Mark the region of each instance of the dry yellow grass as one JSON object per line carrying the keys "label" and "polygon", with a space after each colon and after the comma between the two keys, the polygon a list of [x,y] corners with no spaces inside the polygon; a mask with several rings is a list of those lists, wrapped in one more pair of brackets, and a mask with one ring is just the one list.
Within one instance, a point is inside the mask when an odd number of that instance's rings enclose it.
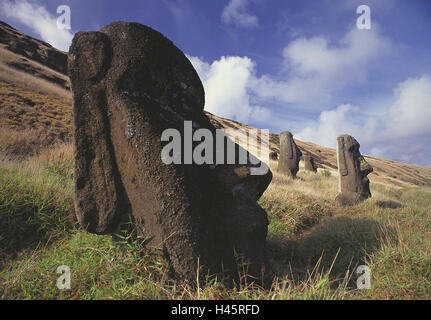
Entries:
{"label": "dry yellow grass", "polygon": [[301,168],[297,175],[297,179],[292,179],[292,178],[277,172],[277,162],[273,161],[270,161],[270,167],[273,174],[273,180],[269,187],[264,194],[267,196],[282,196],[286,195],[293,190],[315,197],[322,199],[328,199],[335,196],[337,192],[337,177],[333,175],[322,179],[321,169],[316,173],[306,171]]}
{"label": "dry yellow grass", "polygon": [[36,152],[43,144],[37,131],[36,130],[28,129],[17,131],[17,130],[4,127],[0,127],[0,146],[1,156],[7,158],[16,160],[23,159],[27,157],[36,153]]}
{"label": "dry yellow grass", "polygon": [[[41,140],[51,137],[52,142],[57,139],[63,140],[70,136],[72,120],[72,110],[70,100],[55,97],[57,96],[36,92],[30,88],[23,87],[0,80],[0,126],[4,128],[14,129],[18,131],[30,129],[35,134],[41,136]],[[55,86],[49,83],[48,86]]]}
{"label": "dry yellow grass", "polygon": [[[71,104],[70,82],[68,77],[39,63],[15,54],[5,49],[0,44],[0,80],[14,84],[17,86],[28,89],[35,92],[64,100]],[[64,82],[64,86],[60,84]]]}
{"label": "dry yellow grass", "polygon": [[[317,173],[304,170],[301,161],[300,165],[300,169],[297,174],[297,178],[293,179],[277,172],[277,161],[270,161],[270,167],[273,174],[273,179],[263,196],[270,199],[281,198],[292,198],[292,194],[301,194],[317,200],[325,200],[328,206],[337,207],[332,203],[338,191],[338,172],[335,170],[323,169],[319,168]],[[378,182],[372,182],[370,186],[373,197],[366,201],[366,203],[385,202],[391,202],[396,203],[399,199],[397,190],[401,189],[400,187]],[[431,188],[427,188],[415,187],[419,190],[431,192]]]}
{"label": "dry yellow grass", "polygon": [[[39,149],[57,142],[70,139],[72,119],[72,99],[70,91],[52,81],[62,81],[69,84],[68,77],[45,66],[9,51],[0,45],[0,149],[9,156],[16,157],[24,157],[34,153]],[[25,71],[25,72],[10,66],[12,65]]]}

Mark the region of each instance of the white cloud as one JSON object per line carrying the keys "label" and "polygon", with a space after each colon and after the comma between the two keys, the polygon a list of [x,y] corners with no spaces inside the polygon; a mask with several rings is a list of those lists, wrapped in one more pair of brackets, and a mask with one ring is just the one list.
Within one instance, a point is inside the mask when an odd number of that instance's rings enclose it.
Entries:
{"label": "white cloud", "polygon": [[360,114],[360,108],[349,104],[342,104],[335,109],[322,111],[318,120],[296,133],[295,136],[299,139],[305,141],[310,141],[322,145],[322,146],[335,147],[337,135],[345,134],[349,134],[363,141],[369,141],[373,139],[373,135],[378,128],[379,125],[374,118],[361,119]]}
{"label": "white cloud", "polygon": [[315,74],[330,78],[348,70],[355,71],[354,78],[358,78],[357,74],[362,75],[366,65],[373,59],[379,56],[382,50],[391,48],[390,41],[381,36],[376,28],[371,31],[365,31],[355,28],[346,34],[337,46],[331,46],[328,40],[320,37],[314,37],[309,39],[301,38],[290,43],[284,50],[283,54],[286,60],[286,64],[293,68],[294,73],[300,76]]}
{"label": "white cloud", "polygon": [[[393,47],[390,41],[379,35],[377,31],[371,32],[354,29],[346,34],[343,40],[337,45],[331,45],[325,38],[298,39],[290,43],[283,51],[284,65],[288,72],[280,75],[282,80],[276,79],[270,75],[256,76],[256,63],[248,57],[223,57],[210,64],[193,57],[190,58],[204,84],[206,92],[206,109],[218,115],[244,122],[251,120],[263,120],[269,117],[270,113],[268,105],[272,106],[276,105],[280,108],[304,112],[305,109],[321,109],[323,105],[330,103],[333,93],[344,86],[364,81],[374,65],[370,63],[382,56],[381,50],[387,50]],[[355,113],[359,111],[358,107],[346,104],[340,106],[335,110],[322,112],[319,121],[306,127],[299,133],[306,139],[330,146],[334,145],[333,139],[339,134],[351,132],[360,134],[364,131],[362,125],[366,126],[366,132],[372,132],[377,125],[375,120],[371,118],[362,123]],[[274,119],[271,124],[284,125],[280,119]]]}
{"label": "white cloud", "polygon": [[247,0],[231,0],[224,8],[222,14],[222,22],[228,24],[234,24],[240,27],[257,27],[259,25],[257,16],[246,12]]}
{"label": "white cloud", "polygon": [[345,87],[364,83],[376,66],[375,62],[394,51],[395,46],[387,39],[380,35],[377,26],[370,31],[366,31],[354,29],[347,33],[339,43],[334,45],[324,38],[320,37],[306,38],[299,38],[289,43],[283,50],[283,61],[280,69],[285,70],[279,76],[277,80],[268,75],[252,78],[251,85],[259,99],[270,100],[280,103],[289,104],[289,108],[309,109],[320,108],[324,105],[330,103],[333,96]]}
{"label": "white cloud", "polygon": [[390,136],[392,135],[397,136],[401,133],[403,137],[412,137],[420,135],[429,135],[431,138],[431,82],[430,78],[426,76],[422,76],[421,78],[410,78],[399,85],[394,91],[396,99],[391,108],[389,113],[390,125],[389,130],[385,133]]}
{"label": "white cloud", "polygon": [[284,66],[288,73],[289,79],[285,86],[294,88],[289,96],[284,96],[292,103],[302,103],[322,101],[322,97],[330,97],[333,92],[341,89],[346,86],[363,82],[368,78],[373,62],[385,55],[393,51],[394,46],[390,41],[379,34],[377,25],[370,31],[365,31],[354,28],[336,45],[332,45],[329,41],[322,37],[300,38],[290,43],[283,51],[284,61]]}
{"label": "white cloud", "polygon": [[246,57],[222,57],[211,64],[205,62],[195,57],[188,57],[197,71],[203,83],[205,89],[206,101],[205,109],[219,116],[230,118],[242,122],[247,122],[251,120],[258,121],[262,121],[269,118],[270,114],[268,109],[255,104],[253,100],[256,93],[252,86],[255,81],[255,63],[250,59]]}
{"label": "white cloud", "polygon": [[57,16],[55,16],[55,12],[52,14],[43,6],[35,2],[24,0],[18,0],[13,2],[8,0],[2,0],[0,7],[6,17],[14,19],[20,23],[30,28],[39,35],[44,41],[61,50],[68,51],[74,35],[68,30],[64,29],[62,30],[57,27]]}
{"label": "white cloud", "polygon": [[353,135],[359,131],[358,126],[347,119],[348,114],[357,110],[358,108],[348,104],[338,106],[335,110],[325,111],[321,113],[317,122],[303,129],[294,136],[299,139],[315,142],[321,145],[326,146],[334,147],[336,137],[341,134],[345,133],[349,133]]}
{"label": "white cloud", "polygon": [[325,146],[334,147],[338,135],[346,133],[354,136],[371,155],[408,162],[427,164],[425,161],[431,157],[431,151],[429,144],[431,133],[431,79],[425,75],[419,78],[411,78],[399,84],[394,90],[393,104],[380,107],[386,110],[386,117],[362,117],[359,108],[348,105],[340,105],[336,109],[322,112],[318,120],[295,134],[298,139],[313,142]]}

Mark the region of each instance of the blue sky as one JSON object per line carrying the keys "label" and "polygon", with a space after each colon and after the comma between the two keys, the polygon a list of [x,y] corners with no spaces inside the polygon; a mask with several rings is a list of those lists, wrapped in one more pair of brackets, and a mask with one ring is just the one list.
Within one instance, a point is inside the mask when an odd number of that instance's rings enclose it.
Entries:
{"label": "blue sky", "polygon": [[[431,43],[428,39],[431,25],[431,0],[423,0],[198,0],[125,0],[121,1],[83,0],[49,0],[45,1],[15,0],[2,0],[0,7],[0,18],[23,32],[44,40],[65,51],[76,31],[98,30],[105,25],[117,20],[141,22],[161,32],[170,39],[189,57],[204,83],[206,94],[206,110],[216,114],[275,132],[289,130],[299,139],[331,147],[335,146],[336,136],[345,133],[355,136],[360,143],[362,153],[431,167]],[[71,10],[71,30],[58,30],[56,26],[58,5],[68,5]],[[356,21],[360,15],[355,12],[360,5],[368,5],[371,10],[371,30],[358,30]]]}

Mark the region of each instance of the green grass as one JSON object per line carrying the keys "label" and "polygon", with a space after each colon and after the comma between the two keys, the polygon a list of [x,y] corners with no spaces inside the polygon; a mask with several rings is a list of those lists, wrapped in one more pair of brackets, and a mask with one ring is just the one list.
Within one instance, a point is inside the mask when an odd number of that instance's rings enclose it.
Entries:
{"label": "green grass", "polygon": [[[3,294],[6,298],[19,299],[136,299],[156,299],[167,298],[164,287],[169,287],[169,281],[167,269],[157,252],[143,251],[138,244],[139,242],[130,243],[116,242],[109,236],[97,236],[81,231],[74,231],[71,236],[55,243],[48,248],[39,251],[30,259],[26,256],[22,257],[17,263],[10,264],[1,275],[5,285]],[[66,265],[71,268],[71,290],[58,290],[56,283],[59,276],[56,272],[57,266]]]}
{"label": "green grass", "polygon": [[331,176],[331,172],[329,170],[325,169],[321,171],[321,175],[324,177],[329,177]]}
{"label": "green grass", "polygon": [[384,299],[431,299],[431,192],[418,189],[405,189],[398,192],[404,208],[399,210],[384,209],[380,208],[376,209],[376,219],[395,226],[398,237],[397,241],[389,241],[376,252],[369,255],[367,261],[372,270],[373,278],[373,290],[369,292],[361,292],[360,297]]}
{"label": "green grass", "polygon": [[[0,257],[12,257],[21,251],[28,248],[33,249],[38,246],[42,246],[49,241],[61,238],[65,236],[73,223],[73,196],[71,180],[65,181],[61,178],[49,175],[34,175],[23,170],[0,168],[0,250]],[[1,265],[4,259],[0,260]]]}
{"label": "green grass", "polygon": [[[301,181],[284,182],[279,177],[258,202],[267,211],[270,222],[268,233],[268,250],[272,267],[271,274],[273,281],[267,284],[242,282],[233,287],[222,279],[209,278],[205,286],[190,286],[175,280],[170,267],[163,261],[161,252],[141,245],[144,240],[119,229],[116,237],[94,235],[81,230],[73,218],[73,163],[68,156],[61,155],[56,157],[48,157],[39,163],[16,166],[3,164],[0,169],[0,298],[5,299],[427,299],[431,298],[431,191],[425,188],[395,189],[390,187],[372,184],[372,191],[376,196],[359,205],[345,208],[337,207],[327,193],[319,193],[322,187],[337,183],[333,176],[301,174]],[[363,264],[371,268],[371,290],[356,290],[356,267]],[[56,270],[62,264],[71,268],[71,290],[59,290],[56,285],[58,275]],[[395,209],[380,205],[385,201],[396,201],[403,206]]]}

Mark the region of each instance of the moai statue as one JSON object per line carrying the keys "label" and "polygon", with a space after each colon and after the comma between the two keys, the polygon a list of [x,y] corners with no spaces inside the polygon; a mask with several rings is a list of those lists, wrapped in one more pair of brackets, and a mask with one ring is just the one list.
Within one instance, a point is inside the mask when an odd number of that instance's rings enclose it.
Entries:
{"label": "moai statue", "polygon": [[269,154],[271,155],[269,155],[271,160],[273,160],[277,161],[278,159],[278,153],[274,151]]}
{"label": "moai statue", "polygon": [[280,151],[278,165],[278,171],[283,174],[289,175],[293,178],[296,178],[296,175],[299,169],[299,164],[302,153],[295,143],[293,137],[291,133],[287,131],[280,133]]}
{"label": "moai statue", "polygon": [[[267,265],[266,240],[269,221],[266,212],[256,203],[272,180],[270,169],[256,176],[252,169],[267,167],[235,143],[234,164],[222,164],[215,166],[211,164],[185,163],[186,150],[178,163],[164,161],[167,142],[162,138],[165,133],[173,130],[186,140],[185,124],[189,122],[195,131],[200,128],[210,132],[215,146],[217,133],[204,111],[205,94],[201,80],[187,57],[171,41],[155,30],[137,23],[115,22],[96,32],[76,32],[69,53],[69,71],[73,92],[74,139],[75,145],[75,212],[79,222],[87,231],[98,234],[116,233],[121,224],[131,216],[136,233],[148,240],[148,245],[161,249],[177,278],[192,282],[203,280],[208,273],[222,273],[236,276],[239,267],[247,266],[248,275],[258,278]],[[241,149],[245,154],[246,163],[240,163]],[[227,143],[221,151],[228,158]],[[213,149],[213,160],[217,155]]]}
{"label": "moai statue", "polygon": [[304,165],[304,169],[307,171],[317,172],[317,167],[314,161],[314,158],[309,154],[305,154],[304,156],[303,154]]}
{"label": "moai statue", "polygon": [[359,151],[360,145],[351,135],[342,135],[337,138],[337,162],[339,174],[338,191],[336,198],[336,202],[342,205],[353,205],[365,200],[371,196],[367,175],[373,171],[373,169],[366,161]]}

